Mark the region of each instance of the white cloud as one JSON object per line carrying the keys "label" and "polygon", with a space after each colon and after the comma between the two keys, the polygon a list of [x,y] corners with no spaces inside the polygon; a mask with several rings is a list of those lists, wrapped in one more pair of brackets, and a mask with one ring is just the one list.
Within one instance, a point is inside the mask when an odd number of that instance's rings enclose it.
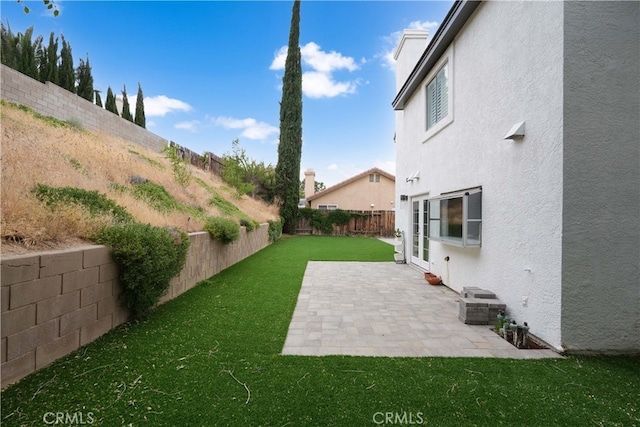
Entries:
{"label": "white cloud", "polygon": [[273,59],[272,63],[269,68],[271,70],[284,70],[285,66],[286,58],[288,50],[288,46],[284,46],[279,49],[275,54],[274,61]]}
{"label": "white cloud", "polygon": [[[338,52],[334,51],[327,52],[323,51],[319,45],[313,42],[310,42],[301,47],[301,60],[303,65],[310,70],[304,72],[302,77],[303,89],[303,94],[311,98],[334,97],[336,96],[355,93],[359,79],[354,79],[342,82],[336,80],[333,74],[337,71],[344,70],[351,72],[358,70],[360,67],[356,61],[351,57],[345,56]],[[288,48],[284,46],[275,53],[274,58],[269,68],[272,70],[284,70]]]}
{"label": "white cloud", "polygon": [[229,117],[220,116],[211,119],[211,123],[216,126],[220,126],[226,129],[242,129],[240,136],[254,140],[265,140],[270,136],[279,132],[278,128],[267,123],[258,121],[253,118],[238,119]]}
{"label": "white cloud", "polygon": [[356,92],[356,81],[344,82],[335,82],[331,74],[313,71],[303,73],[302,83],[303,93],[307,96],[311,98],[333,97],[344,94],[351,94]]}
{"label": "white cloud", "polygon": [[332,51],[328,53],[321,50],[319,45],[313,42],[309,42],[301,48],[301,53],[302,61],[318,72],[327,73],[331,73],[336,70],[345,69],[349,71],[354,71],[359,68],[352,57],[346,57],[339,53]]}
{"label": "white cloud", "polygon": [[188,104],[177,99],[169,98],[163,95],[151,97],[145,97],[144,99],[145,117],[162,116],[174,111],[182,111],[187,112],[192,111],[193,108]]}
{"label": "white cloud", "polygon": [[329,170],[336,170],[338,169],[338,165],[335,163],[330,164],[327,168]]}
{"label": "white cloud", "polygon": [[[387,36],[383,37],[383,41],[385,45],[384,50],[375,56],[381,60],[383,66],[392,70],[395,70],[395,64],[394,53],[403,35],[403,30],[394,32]],[[412,21],[407,27],[407,29],[426,30],[430,33],[426,43],[430,41],[432,34],[436,31],[440,24],[434,21]],[[427,45],[425,44],[425,49]]]}
{"label": "white cloud", "polygon": [[173,128],[185,130],[192,132],[196,132],[200,126],[200,122],[196,120],[191,120],[193,121],[188,121],[177,123]]}

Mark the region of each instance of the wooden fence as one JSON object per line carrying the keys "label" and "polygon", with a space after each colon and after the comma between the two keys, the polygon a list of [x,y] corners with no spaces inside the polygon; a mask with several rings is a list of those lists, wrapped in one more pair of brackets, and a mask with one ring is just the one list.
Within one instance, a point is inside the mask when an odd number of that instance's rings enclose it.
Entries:
{"label": "wooden fence", "polygon": [[221,175],[221,173],[224,168],[223,160],[218,156],[209,152],[205,152],[202,156],[185,147],[183,147],[172,141],[170,141],[170,146],[176,146],[178,151],[179,156],[183,159],[188,161],[191,165],[212,173],[217,175]]}
{"label": "wooden fence", "polygon": [[[332,235],[336,236],[353,235],[373,236],[382,237],[393,237],[395,229],[395,211],[371,211],[345,210],[350,213],[351,217],[348,223],[343,225],[334,225]],[[316,228],[312,227],[310,218],[299,217],[298,221],[297,234],[325,234]]]}

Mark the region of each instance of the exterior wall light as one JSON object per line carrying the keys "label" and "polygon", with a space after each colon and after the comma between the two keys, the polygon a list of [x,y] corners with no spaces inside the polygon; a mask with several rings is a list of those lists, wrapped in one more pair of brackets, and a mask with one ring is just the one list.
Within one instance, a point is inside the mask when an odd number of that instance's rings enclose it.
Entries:
{"label": "exterior wall light", "polygon": [[524,138],[525,134],[525,123],[523,120],[522,122],[516,123],[505,136],[503,139],[508,140],[512,139],[515,140],[520,140]]}

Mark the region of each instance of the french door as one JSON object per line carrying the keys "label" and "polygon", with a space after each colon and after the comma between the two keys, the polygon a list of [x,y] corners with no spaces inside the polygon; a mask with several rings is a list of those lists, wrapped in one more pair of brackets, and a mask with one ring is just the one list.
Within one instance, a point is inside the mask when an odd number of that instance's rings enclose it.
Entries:
{"label": "french door", "polygon": [[426,270],[430,270],[429,259],[429,243],[427,230],[429,217],[428,208],[429,205],[427,195],[415,197],[412,198],[411,227],[411,234],[412,238],[411,245],[411,262]]}

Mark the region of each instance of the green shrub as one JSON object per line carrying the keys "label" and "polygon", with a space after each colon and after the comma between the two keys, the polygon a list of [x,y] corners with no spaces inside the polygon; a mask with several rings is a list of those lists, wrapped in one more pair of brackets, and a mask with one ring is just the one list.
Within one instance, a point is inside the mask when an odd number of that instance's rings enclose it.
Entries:
{"label": "green shrub", "polygon": [[269,226],[268,230],[269,240],[270,242],[274,242],[276,241],[281,237],[282,233],[282,221],[281,219],[277,221],[272,220],[268,221]]}
{"label": "green shrub", "polygon": [[132,193],[137,199],[142,200],[150,206],[160,212],[164,213],[179,209],[180,205],[166,189],[162,186],[149,181],[145,182],[137,183],[133,185]]}
{"label": "green shrub", "polygon": [[218,194],[214,192],[213,197],[207,202],[211,206],[215,206],[223,215],[234,216],[241,216],[243,213],[233,204],[228,201]]}
{"label": "green shrub", "polygon": [[240,218],[240,225],[245,227],[248,232],[252,231],[256,229],[260,226],[260,223],[254,220],[251,220],[246,218],[242,218],[241,220]]}
{"label": "green shrub", "polygon": [[231,243],[239,238],[239,224],[232,220],[227,218],[217,217],[210,217],[205,220],[204,230],[210,234],[212,238],[222,241],[224,243]]}
{"label": "green shrub", "polygon": [[336,209],[328,212],[327,216],[328,220],[331,224],[339,225],[343,225],[348,224],[351,217],[351,214],[345,211],[340,209]]}
{"label": "green shrub", "polygon": [[332,234],[334,225],[343,225],[348,223],[353,214],[350,213],[343,210],[338,209],[330,211],[326,211],[309,208],[303,208],[299,210],[300,216],[310,219],[310,223],[313,228],[318,230],[324,234]]}
{"label": "green shrub", "polygon": [[124,225],[105,228],[99,232],[95,239],[99,243],[108,246],[111,250],[113,258],[119,267],[119,277],[124,289],[122,297],[127,306],[131,311],[134,318],[144,318],[168,290],[171,279],[179,273],[185,264],[187,252],[190,242],[186,233],[171,229],[151,226],[147,224],[132,223]]}
{"label": "green shrub", "polygon": [[118,205],[112,200],[97,191],[90,191],[78,188],[70,187],[52,187],[42,184],[38,184],[31,190],[37,199],[54,208],[58,203],[67,204],[77,204],[86,207],[92,216],[103,215],[108,215],[112,217],[116,223],[127,223],[133,221],[133,217],[125,209]]}
{"label": "green shrub", "polygon": [[175,181],[181,186],[186,187],[190,184],[192,177],[190,166],[186,159],[182,158],[179,153],[179,148],[175,145],[167,145],[163,150],[165,156],[171,163]]}

